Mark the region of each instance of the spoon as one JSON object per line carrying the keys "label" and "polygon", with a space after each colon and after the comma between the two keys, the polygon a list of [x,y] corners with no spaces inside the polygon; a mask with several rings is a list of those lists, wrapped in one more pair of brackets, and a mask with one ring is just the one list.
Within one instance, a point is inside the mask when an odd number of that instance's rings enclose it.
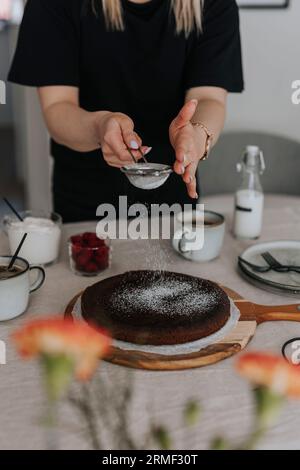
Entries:
{"label": "spoon", "polygon": [[[27,233],[25,233],[22,238],[18,246],[16,251],[11,260],[8,266],[7,271],[11,271],[17,258],[20,251],[27,236]],[[24,220],[18,212],[14,207],[8,200],[7,198],[3,197],[3,200],[16,216],[22,223]]]}
{"label": "spoon", "polygon": [[[127,147],[128,152],[129,152],[132,159],[135,164],[139,163],[138,162],[134,155],[133,154],[132,150],[130,149],[132,148]],[[148,164],[148,162],[140,146],[138,150],[138,151],[140,154],[144,162],[144,163]]]}
{"label": "spoon", "polygon": [[18,246],[16,251],[11,260],[8,266],[7,271],[11,271],[17,258],[20,251],[27,236],[27,233],[25,233],[22,238]]}
{"label": "spoon", "polygon": [[20,214],[17,211],[13,206],[8,200],[7,198],[3,197],[3,200],[8,206],[16,216],[19,220],[23,222],[24,221]]}

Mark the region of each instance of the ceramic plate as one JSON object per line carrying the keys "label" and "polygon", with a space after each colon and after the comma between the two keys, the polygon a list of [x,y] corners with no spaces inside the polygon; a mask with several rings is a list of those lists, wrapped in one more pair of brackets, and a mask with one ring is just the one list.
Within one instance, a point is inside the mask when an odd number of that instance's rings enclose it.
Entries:
{"label": "ceramic plate", "polygon": [[[279,273],[275,271],[271,271],[264,273],[260,273],[254,270],[246,264],[239,262],[239,267],[241,272],[247,279],[258,287],[283,295],[290,295],[300,297],[300,273],[291,272],[287,273]],[[255,265],[262,266],[267,266],[266,262],[262,257],[260,253],[269,252],[281,263],[285,265],[295,265],[300,266],[300,241],[285,241],[268,242],[255,245],[247,249],[242,253],[241,258]]]}

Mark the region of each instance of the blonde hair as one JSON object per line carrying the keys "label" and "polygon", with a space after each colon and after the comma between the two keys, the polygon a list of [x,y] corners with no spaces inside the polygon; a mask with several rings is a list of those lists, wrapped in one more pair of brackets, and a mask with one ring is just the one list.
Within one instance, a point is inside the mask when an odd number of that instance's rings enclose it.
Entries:
{"label": "blonde hair", "polygon": [[[202,31],[202,22],[203,0],[171,0],[172,9],[176,20],[176,31],[179,35],[183,31],[187,37],[193,30]],[[102,0],[102,6],[106,21],[107,27],[113,30],[117,30],[121,31],[125,29],[121,0]],[[93,0],[93,4],[95,5],[95,0]]]}

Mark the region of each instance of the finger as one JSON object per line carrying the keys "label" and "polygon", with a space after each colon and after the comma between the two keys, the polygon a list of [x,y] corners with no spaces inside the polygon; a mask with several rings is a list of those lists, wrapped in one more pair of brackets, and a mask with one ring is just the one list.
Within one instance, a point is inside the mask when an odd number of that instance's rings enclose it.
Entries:
{"label": "finger", "polygon": [[127,147],[133,150],[138,150],[141,146],[142,145],[142,141],[135,131],[134,130],[134,125],[133,121],[129,118],[125,117],[119,120],[119,122],[124,142]]}
{"label": "finger", "polygon": [[185,104],[173,122],[175,129],[179,129],[183,127],[189,123],[193,117],[195,113],[196,109],[198,105],[198,101],[196,100],[191,100]]}
{"label": "finger", "polygon": [[193,146],[190,135],[184,135],[186,134],[182,131],[181,131],[175,143],[175,149],[176,161],[179,163],[178,168],[181,167],[185,168],[186,167],[193,161],[195,156],[195,152],[193,152]]}
{"label": "finger", "polygon": [[185,168],[183,164],[177,160],[176,160],[174,164],[174,167],[173,168],[175,173],[179,175],[184,175],[185,171]]}
{"label": "finger", "polygon": [[152,151],[152,147],[143,146],[139,148],[141,149],[137,151],[130,149],[131,154],[133,154],[133,155],[136,160],[140,160],[143,159],[143,155],[145,157]]}
{"label": "finger", "polygon": [[109,166],[114,167],[119,169],[124,167],[132,165],[132,160],[129,162],[122,162],[119,160],[106,160],[106,162]]}
{"label": "finger", "polygon": [[132,165],[133,163],[131,156],[127,157],[127,160],[120,160],[119,157],[113,154],[106,154],[104,157],[107,164],[111,166],[115,166],[119,168],[129,165]]}
{"label": "finger", "polygon": [[[126,160],[125,157],[121,160],[118,155],[115,155],[112,150],[110,148],[106,150],[106,153],[104,153],[104,157],[107,163],[111,166],[112,166],[120,168],[124,166],[131,165],[133,164],[133,160],[127,148],[126,149]],[[143,146],[142,149],[143,154],[145,155],[149,154],[152,149],[152,147]],[[142,158],[140,152],[138,156],[134,156],[137,160]]]}
{"label": "finger", "polygon": [[141,149],[144,155],[145,156],[146,156],[152,151],[153,147],[143,146],[142,145]]}
{"label": "finger", "polygon": [[198,199],[197,186],[197,182],[195,177],[191,182],[186,185],[187,186],[187,190],[189,195],[192,199]]}
{"label": "finger", "polygon": [[187,167],[183,176],[183,179],[186,184],[190,184],[194,179],[195,181],[197,168],[198,166],[198,162],[193,162]]}
{"label": "finger", "polygon": [[197,189],[197,179],[196,175],[198,164],[198,162],[193,162],[187,167],[184,175],[183,176],[183,180],[186,184],[188,193],[191,198],[196,199],[198,198]]}
{"label": "finger", "polygon": [[109,156],[114,155],[121,161],[125,162],[131,158],[128,149],[124,143],[120,127],[114,130],[107,133],[104,138],[104,144],[102,148],[103,153]]}

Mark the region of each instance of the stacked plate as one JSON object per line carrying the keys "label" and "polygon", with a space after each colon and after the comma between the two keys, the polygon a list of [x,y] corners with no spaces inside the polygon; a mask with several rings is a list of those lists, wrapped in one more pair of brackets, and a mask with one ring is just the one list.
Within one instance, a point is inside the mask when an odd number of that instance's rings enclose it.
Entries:
{"label": "stacked plate", "polygon": [[245,250],[241,256],[238,264],[241,274],[251,283],[258,287],[278,294],[296,297],[300,298],[300,272],[288,271],[290,272],[279,272],[272,270],[261,272],[259,270],[252,268],[249,264],[261,267],[268,267],[268,265],[261,255],[267,251],[278,261],[283,265],[288,266],[300,266],[300,241],[277,241],[275,242],[269,242],[255,245]]}

